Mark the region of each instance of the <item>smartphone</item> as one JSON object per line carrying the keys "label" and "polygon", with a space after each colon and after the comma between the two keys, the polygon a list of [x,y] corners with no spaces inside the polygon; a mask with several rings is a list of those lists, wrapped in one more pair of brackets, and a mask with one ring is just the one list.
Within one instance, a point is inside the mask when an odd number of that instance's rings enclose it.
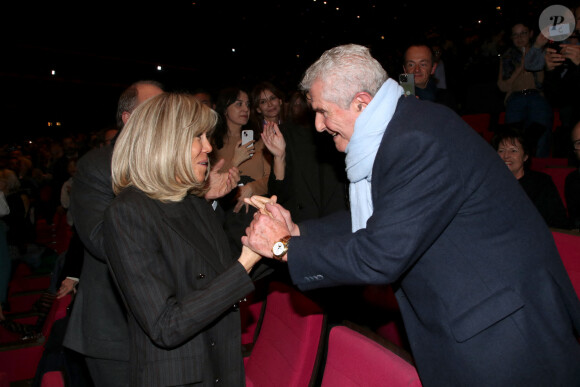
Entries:
{"label": "smartphone", "polygon": [[547,47],[554,49],[559,54],[561,53],[561,49],[560,44],[563,42],[558,42],[551,40],[549,40],[547,44]]}
{"label": "smartphone", "polygon": [[410,74],[404,73],[406,74],[400,74],[399,77],[399,84],[403,87],[405,95],[406,96],[415,95],[415,93],[414,74]]}
{"label": "smartphone", "polygon": [[244,145],[252,141],[253,141],[253,130],[242,130],[241,137],[242,135],[242,141],[241,145]]}

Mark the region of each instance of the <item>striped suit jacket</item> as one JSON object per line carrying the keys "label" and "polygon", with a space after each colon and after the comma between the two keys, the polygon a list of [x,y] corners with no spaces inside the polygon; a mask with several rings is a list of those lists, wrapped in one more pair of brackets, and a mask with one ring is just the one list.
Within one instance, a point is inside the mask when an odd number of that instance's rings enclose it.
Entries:
{"label": "striped suit jacket", "polygon": [[137,189],[128,188],[116,197],[105,213],[104,227],[105,245],[109,266],[128,310],[130,343],[131,385],[139,386],[198,385],[212,385],[216,382],[229,386],[243,386],[244,382],[239,311],[237,303],[255,288],[244,267],[231,256],[226,236],[211,206],[203,199],[189,195],[180,203],[164,203],[150,198]]}

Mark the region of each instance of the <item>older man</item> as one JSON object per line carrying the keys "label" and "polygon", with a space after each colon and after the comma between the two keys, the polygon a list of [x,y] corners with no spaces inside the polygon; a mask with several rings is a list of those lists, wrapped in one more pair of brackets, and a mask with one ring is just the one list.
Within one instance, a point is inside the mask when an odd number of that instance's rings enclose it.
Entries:
{"label": "older man", "polygon": [[337,150],[346,152],[346,168],[350,183],[351,212],[338,213],[329,217],[295,224],[286,210],[276,204],[267,204],[265,208],[273,217],[257,212],[242,242],[261,254],[287,262],[292,281],[302,290],[348,284],[394,284],[414,358],[424,386],[557,385],[577,385],[580,378],[580,346],[574,334],[580,331],[580,304],[558,254],[549,229],[522,189],[488,144],[453,112],[442,106],[402,95],[402,88],[392,80],[364,46],[346,45],[330,49],[306,71],[300,87],[308,92],[316,116],[315,129],[332,134]]}

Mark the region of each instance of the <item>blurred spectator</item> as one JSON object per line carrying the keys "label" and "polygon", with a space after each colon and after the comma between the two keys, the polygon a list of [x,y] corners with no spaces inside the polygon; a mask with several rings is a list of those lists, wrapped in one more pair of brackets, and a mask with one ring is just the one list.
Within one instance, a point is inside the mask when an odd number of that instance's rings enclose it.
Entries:
{"label": "blurred spectator", "polygon": [[524,59],[526,54],[530,49],[533,32],[525,23],[515,23],[511,29],[511,36],[512,44],[502,56],[500,62],[497,85],[500,90],[505,93],[505,124],[522,123],[536,146],[535,157],[550,157],[551,134],[553,119],[553,112],[552,108],[543,94],[542,89],[544,74],[542,70],[531,72],[524,69]]}
{"label": "blurred spectator", "polygon": [[437,67],[431,47],[426,44],[419,43],[410,45],[405,52],[404,57],[404,68],[405,72],[414,75],[415,89],[415,94],[419,99],[431,101],[444,104],[457,112],[458,108],[455,98],[449,90],[436,87],[437,83],[433,76]]}
{"label": "blurred spectator", "polygon": [[511,126],[506,126],[499,129],[493,139],[492,144],[501,158],[525,191],[544,219],[549,227],[561,228],[565,229],[570,227],[570,223],[566,214],[566,210],[556,187],[551,177],[547,174],[529,169],[530,158],[527,145],[528,141],[523,133],[521,129]]}

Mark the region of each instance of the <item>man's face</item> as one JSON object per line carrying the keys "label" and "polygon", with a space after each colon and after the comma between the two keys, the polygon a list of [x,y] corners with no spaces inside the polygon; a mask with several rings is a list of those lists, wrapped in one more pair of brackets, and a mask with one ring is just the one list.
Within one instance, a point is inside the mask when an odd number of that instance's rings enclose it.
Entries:
{"label": "man's face", "polygon": [[328,132],[333,138],[337,150],[344,153],[354,131],[355,122],[362,110],[357,108],[356,103],[352,102],[348,109],[343,109],[336,104],[328,101],[322,98],[324,85],[321,80],[316,80],[313,84],[309,92],[309,96],[311,101],[311,106],[315,113],[315,127],[318,132]]}
{"label": "man's face", "polygon": [[430,76],[434,74],[436,66],[433,62],[432,54],[429,48],[425,46],[411,46],[406,50],[405,57],[404,68],[407,73],[414,74],[415,86],[423,89],[427,86]]}
{"label": "man's face", "polygon": [[579,161],[580,159],[580,123],[578,123],[574,128],[572,132],[572,136],[571,136],[573,147],[574,145],[574,151]]}

